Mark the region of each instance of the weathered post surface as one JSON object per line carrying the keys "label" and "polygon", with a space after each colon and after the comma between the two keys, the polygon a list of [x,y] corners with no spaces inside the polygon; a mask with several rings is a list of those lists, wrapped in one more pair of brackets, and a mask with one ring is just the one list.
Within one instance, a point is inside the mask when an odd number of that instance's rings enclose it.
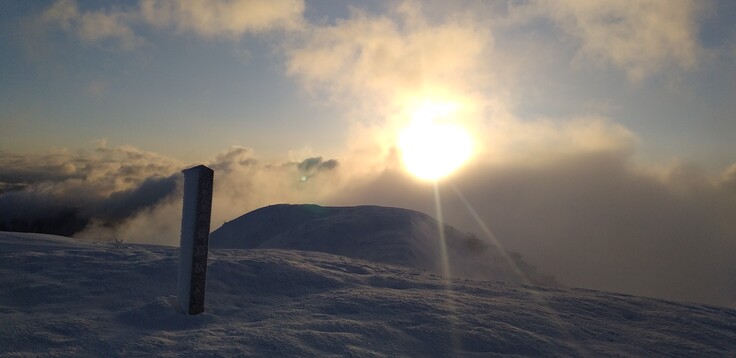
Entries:
{"label": "weathered post surface", "polygon": [[204,312],[205,290],[211,211],[213,183],[213,170],[203,165],[199,165],[182,171],[185,177],[184,186],[184,197],[180,244],[177,293],[178,307],[185,313],[193,315]]}

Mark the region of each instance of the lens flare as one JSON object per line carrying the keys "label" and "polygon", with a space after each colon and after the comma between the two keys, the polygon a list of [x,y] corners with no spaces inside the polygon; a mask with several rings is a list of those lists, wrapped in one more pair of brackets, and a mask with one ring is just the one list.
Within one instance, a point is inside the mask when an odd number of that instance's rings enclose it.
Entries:
{"label": "lens flare", "polygon": [[411,123],[400,133],[398,145],[401,152],[404,165],[409,172],[421,179],[435,181],[450,174],[459,168],[472,156],[472,139],[466,130],[457,124],[450,122],[452,116],[456,111],[456,106],[449,104],[424,103],[414,111]]}

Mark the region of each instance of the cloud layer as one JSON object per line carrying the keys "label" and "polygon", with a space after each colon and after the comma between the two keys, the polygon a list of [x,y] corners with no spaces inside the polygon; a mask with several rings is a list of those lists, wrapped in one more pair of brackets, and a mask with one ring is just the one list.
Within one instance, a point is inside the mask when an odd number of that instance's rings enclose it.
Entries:
{"label": "cloud layer", "polygon": [[[0,196],[0,223],[5,230],[36,231],[71,235],[95,221],[110,225],[118,224],[138,212],[164,199],[172,193],[176,186],[176,180],[170,176],[180,164],[177,160],[128,146],[112,148],[102,145],[92,152],[76,152],[62,150],[40,155],[23,156],[0,153],[0,182],[3,186]],[[49,223],[59,224],[58,229]]]}
{"label": "cloud layer", "polygon": [[[714,180],[691,166],[677,165],[657,172],[635,164],[628,153],[582,150],[537,163],[475,163],[440,185],[442,209],[447,222],[482,237],[482,231],[453,189],[455,185],[506,248],[520,252],[543,272],[554,275],[566,285],[734,306],[736,287],[730,279],[736,272],[732,258],[736,252],[736,227],[731,220],[736,214],[736,169],[732,167]],[[51,154],[47,158],[64,158],[75,164],[75,171],[62,165],[32,166],[2,173],[3,182],[23,186],[0,194],[4,225],[12,218],[34,220],[38,230],[69,230],[84,238],[177,245],[181,211],[181,163],[128,147],[100,149],[93,154]],[[350,161],[361,159],[347,156],[338,162],[317,157],[278,163],[259,161],[248,148],[231,147],[206,164],[216,170],[212,228],[256,208],[275,203],[316,203],[328,205],[354,205],[371,204],[404,207],[435,215],[432,186],[418,181],[389,163],[381,170],[367,173]],[[38,159],[4,155],[3,160],[34,162]]]}

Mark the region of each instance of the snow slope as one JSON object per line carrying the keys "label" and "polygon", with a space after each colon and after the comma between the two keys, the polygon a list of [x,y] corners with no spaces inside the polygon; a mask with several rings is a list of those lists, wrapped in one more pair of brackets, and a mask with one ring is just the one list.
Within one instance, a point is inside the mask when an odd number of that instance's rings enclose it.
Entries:
{"label": "snow slope", "polygon": [[[279,204],[258,209],[226,223],[211,234],[210,248],[247,248],[292,249],[321,252],[424,270],[440,275],[444,272],[441,243],[437,221],[425,214],[405,209],[375,206],[335,207],[324,207],[316,205],[301,205]],[[516,254],[505,257],[496,246],[464,233],[448,225],[444,225],[450,273],[451,277],[555,285],[554,279],[535,272],[534,267],[526,263]]]}
{"label": "snow slope", "polygon": [[455,280],[449,285],[436,275],[407,268],[316,252],[270,249],[240,250],[211,249],[208,273],[206,312],[195,317],[178,314],[172,306],[176,287],[177,249],[167,247],[81,243],[71,239],[44,235],[0,232],[0,356],[296,356],[614,356],[728,356],[736,352],[736,310],[584,290],[533,287],[501,282]]}

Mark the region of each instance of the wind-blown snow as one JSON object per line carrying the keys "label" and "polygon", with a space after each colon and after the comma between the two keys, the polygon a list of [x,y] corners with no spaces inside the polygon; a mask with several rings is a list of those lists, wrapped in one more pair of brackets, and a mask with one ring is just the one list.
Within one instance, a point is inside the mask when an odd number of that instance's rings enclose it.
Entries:
{"label": "wind-blown snow", "polygon": [[[321,252],[424,270],[437,274],[444,274],[437,221],[425,214],[407,209],[375,206],[333,207],[324,207],[316,205],[299,205],[279,204],[258,209],[226,223],[211,234],[210,248],[261,248],[292,249]],[[518,255],[504,256],[496,245],[487,243],[472,235],[463,233],[449,225],[444,225],[450,273],[452,277],[517,282],[529,282],[546,285],[555,285],[554,280],[538,273]]]}
{"label": "wind-blown snow", "polygon": [[520,355],[547,356],[726,356],[736,351],[736,311],[719,307],[682,303],[585,290],[534,287],[502,282],[452,280],[450,289],[441,277],[413,269],[322,253],[271,249],[237,250],[212,249],[209,255],[206,312],[196,316],[180,315],[172,305],[176,286],[177,249],[168,247],[94,244],[50,235],[0,233],[0,356],[250,356],[469,356]]}

